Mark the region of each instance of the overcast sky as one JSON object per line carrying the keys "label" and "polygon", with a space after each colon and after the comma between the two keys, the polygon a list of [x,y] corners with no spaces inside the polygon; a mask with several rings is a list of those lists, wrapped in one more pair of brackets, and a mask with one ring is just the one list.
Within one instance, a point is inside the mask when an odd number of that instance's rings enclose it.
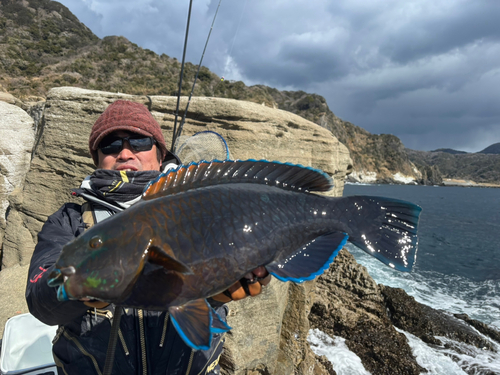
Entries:
{"label": "overcast sky", "polygon": [[[408,148],[423,150],[446,148],[475,152],[500,141],[500,0],[222,0],[203,62],[211,71],[230,80],[242,80],[246,85],[263,84],[283,90],[300,90],[324,96],[331,110],[339,117],[376,134],[389,133],[398,136]],[[189,4],[189,0],[61,0],[75,15],[99,37],[121,35],[140,46],[181,60]],[[194,0],[186,60],[198,65],[219,0]]]}

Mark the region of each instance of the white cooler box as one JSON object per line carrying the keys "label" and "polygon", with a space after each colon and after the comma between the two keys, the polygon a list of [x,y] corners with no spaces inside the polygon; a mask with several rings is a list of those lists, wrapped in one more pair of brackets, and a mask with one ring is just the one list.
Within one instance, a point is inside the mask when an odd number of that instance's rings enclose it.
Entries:
{"label": "white cooler box", "polygon": [[47,326],[28,313],[15,316],[9,319],[6,323],[2,341],[0,360],[0,374],[5,375],[23,374],[30,375],[56,375],[57,371],[52,354],[52,341],[56,334],[57,326]]}

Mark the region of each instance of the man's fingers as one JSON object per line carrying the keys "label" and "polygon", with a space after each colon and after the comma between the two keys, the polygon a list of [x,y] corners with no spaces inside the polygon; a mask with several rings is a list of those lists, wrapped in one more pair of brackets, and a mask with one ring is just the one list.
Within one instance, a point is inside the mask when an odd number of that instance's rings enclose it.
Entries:
{"label": "man's fingers", "polygon": [[248,288],[250,296],[255,296],[261,293],[262,289],[260,282],[257,282],[253,283],[248,283]]}
{"label": "man's fingers", "polygon": [[263,286],[264,286],[268,285],[271,280],[271,276],[269,273],[266,277],[260,280],[259,279],[259,283]]}
{"label": "man's fingers", "polygon": [[230,287],[229,286],[228,290],[231,295],[232,299],[236,301],[244,298],[247,296],[245,291],[240,282],[238,281]]}
{"label": "man's fingers", "polygon": [[213,296],[212,295],[212,299],[216,300],[216,301],[224,303],[228,303],[229,302],[233,299],[227,296],[223,293],[221,293]]}
{"label": "man's fingers", "polygon": [[[257,268],[251,272],[246,274],[243,279],[245,284],[245,288],[240,281],[237,282],[227,289],[227,291],[231,296],[232,300],[240,300],[245,298],[249,295],[253,297],[259,295],[262,291],[262,287],[268,285],[271,280],[271,276],[265,268],[262,266]],[[212,297],[214,299],[220,302],[226,303],[231,300],[226,294],[222,293]]]}
{"label": "man's fingers", "polygon": [[267,277],[265,276],[269,275],[268,271],[266,270],[264,266],[261,266],[252,271],[252,273],[256,276],[260,278]]}

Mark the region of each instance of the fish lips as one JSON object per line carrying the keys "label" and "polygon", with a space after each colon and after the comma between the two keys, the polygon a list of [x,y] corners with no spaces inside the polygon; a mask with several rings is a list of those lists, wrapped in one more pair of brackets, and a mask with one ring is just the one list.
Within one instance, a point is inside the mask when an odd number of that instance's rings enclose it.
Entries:
{"label": "fish lips", "polygon": [[73,266],[69,266],[61,269],[57,268],[52,271],[49,275],[48,284],[50,287],[54,287],[62,285],[71,275],[75,274],[76,270]]}

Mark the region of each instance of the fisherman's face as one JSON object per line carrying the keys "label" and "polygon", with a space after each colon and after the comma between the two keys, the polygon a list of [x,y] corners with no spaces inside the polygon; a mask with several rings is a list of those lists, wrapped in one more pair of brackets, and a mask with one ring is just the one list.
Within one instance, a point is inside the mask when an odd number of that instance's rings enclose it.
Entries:
{"label": "fisherman's face", "polygon": [[[98,158],[99,162],[97,166],[99,169],[112,170],[141,171],[160,170],[161,165],[157,155],[157,147],[155,143],[149,151],[134,151],[131,147],[128,141],[123,141],[123,148],[118,153],[110,154],[103,154],[99,148],[98,151]],[[105,137],[118,137],[122,138],[134,136],[134,133],[122,131],[116,131]]]}

